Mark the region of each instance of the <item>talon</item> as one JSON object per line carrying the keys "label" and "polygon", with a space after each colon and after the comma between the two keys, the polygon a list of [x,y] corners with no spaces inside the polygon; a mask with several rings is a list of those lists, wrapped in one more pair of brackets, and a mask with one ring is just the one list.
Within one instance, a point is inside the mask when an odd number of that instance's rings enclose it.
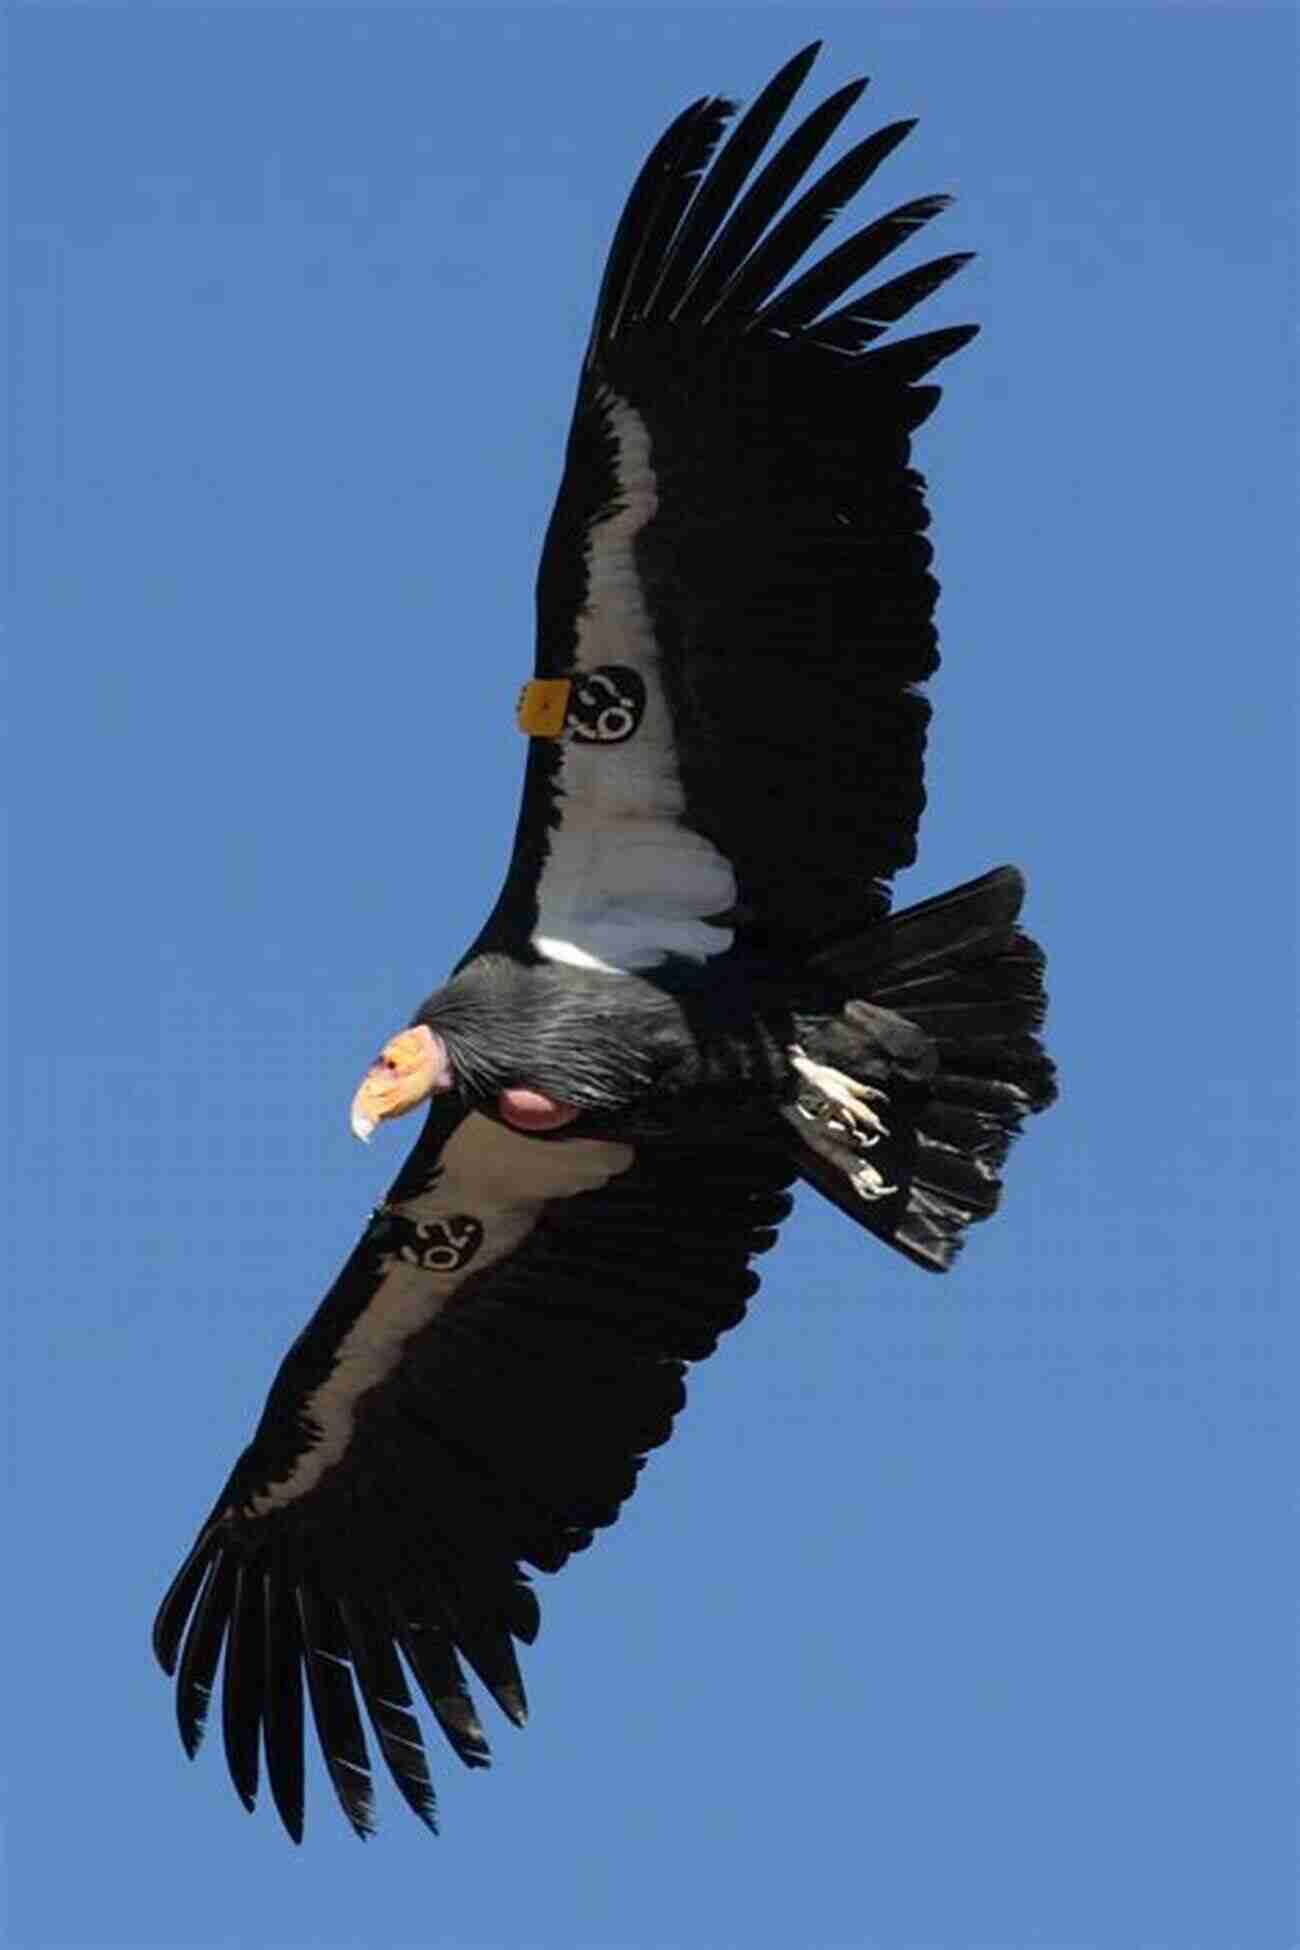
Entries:
{"label": "talon", "polygon": [[824,1122],[828,1130],[849,1130],[861,1148],[866,1149],[889,1134],[889,1129],[871,1106],[873,1102],[888,1103],[888,1093],[811,1059],[798,1045],[790,1049],[792,1067],[811,1087],[821,1101],[817,1112],[806,1110],[801,1102],[798,1107],[802,1116]]}
{"label": "talon", "polygon": [[880,1172],[871,1164],[865,1164],[852,1175],[851,1182],[855,1191],[863,1198],[872,1201],[888,1197],[897,1192],[897,1185],[885,1182]]}

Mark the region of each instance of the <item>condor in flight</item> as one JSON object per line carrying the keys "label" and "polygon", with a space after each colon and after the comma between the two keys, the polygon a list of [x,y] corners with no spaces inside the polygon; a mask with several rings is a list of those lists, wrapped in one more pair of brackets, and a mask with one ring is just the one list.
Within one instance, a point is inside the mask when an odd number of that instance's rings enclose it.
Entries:
{"label": "condor in flight", "polygon": [[535,1637],[539,1609],[525,1566],[554,1572],[615,1516],[684,1401],[683,1373],[740,1320],[798,1180],[920,1268],[945,1269],[967,1225],[992,1213],[1011,1137],[1054,1093],[1037,1032],[1043,1016],[1042,953],[1015,925],[1024,887],[1010,867],[890,917],[889,880],[914,858],[928,707],[917,690],[938,662],[923,480],[909,465],[910,437],[939,398],[928,376],[975,328],[876,341],[967,260],[952,254],[859,288],[946,200],[904,201],[792,276],[823,231],[909,132],[907,121],[876,130],[803,187],[865,83],[842,87],[763,156],[817,53],[814,45],[784,66],[725,137],[733,104],[707,96],[676,118],[645,163],[617,228],[594,312],[560,489],[538,571],[536,673],[519,702],[529,750],[517,838],[501,895],[474,947],[379,1055],[351,1108],[356,1133],[427,1102],[424,1130],[334,1285],[283,1361],[261,1419],[158,1612],[154,1647],[176,1684],[181,1740],[197,1750],[224,1651],[219,1714],[232,1781],[251,1810],[264,1772],[286,1830],[302,1837],[307,1709],[343,1811],[361,1835],[373,1826],[366,1724],[402,1796],[432,1826],[436,1808],[410,1681],[465,1764],[488,1761],[466,1667],[517,1724],[525,1713],[514,1643]]}

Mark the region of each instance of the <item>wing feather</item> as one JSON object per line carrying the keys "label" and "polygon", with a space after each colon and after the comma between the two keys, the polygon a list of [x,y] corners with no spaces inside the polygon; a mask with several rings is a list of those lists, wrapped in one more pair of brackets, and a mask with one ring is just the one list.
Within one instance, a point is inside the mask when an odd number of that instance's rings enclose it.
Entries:
{"label": "wing feather", "polygon": [[264,1703],[264,1734],[268,1781],[276,1808],[289,1835],[296,1842],[302,1842],[305,1804],[303,1729],[304,1725],[302,1640],[297,1606],[280,1564],[274,1561],[263,1573],[263,1609],[265,1686]]}
{"label": "wing feather", "polygon": [[365,1840],[374,1830],[372,1781],[370,1762],[354,1688],[349,1650],[333,1601],[322,1593],[313,1581],[305,1578],[297,1586],[296,1597],[308,1690],[325,1764],[343,1812],[359,1837]]}
{"label": "wing feather", "polygon": [[263,1579],[255,1569],[241,1562],[236,1570],[223,1669],[223,1740],[230,1776],[244,1806],[251,1812],[255,1807],[259,1781],[259,1738],[262,1724],[265,1676],[263,1598]]}
{"label": "wing feather", "polygon": [[360,1600],[339,1600],[339,1615],[350,1650],[355,1677],[380,1749],[394,1783],[414,1813],[436,1833],[436,1803],[419,1723],[413,1712],[409,1690],[391,1634],[379,1629]]}
{"label": "wing feather", "polygon": [[723,107],[703,97],[689,105],[670,124],[651,151],[636,178],[615,231],[595,307],[592,344],[597,344],[622,321],[627,295],[635,280],[637,266],[643,260],[646,238],[656,227],[661,207],[672,186],[677,171],[688,168],[700,126],[711,109]]}
{"label": "wing feather", "polygon": [[685,286],[812,66],[821,44],[815,41],[791,59],[768,83],[735,126],[691,204],[688,213],[664,258],[662,273],[645,306],[646,315],[659,319],[671,319],[684,293]]}
{"label": "wing feather", "polygon": [[916,124],[909,119],[881,128],[854,146],[791,206],[734,274],[705,317],[705,322],[737,316],[752,330],[756,311],[852,198]]}
{"label": "wing feather", "polygon": [[153,1629],[153,1644],[155,1656],[166,1674],[174,1674],[185,1633],[198,1595],[220,1546],[219,1536],[211,1522],[200,1534],[160,1604]]}
{"label": "wing feather", "polygon": [[397,1598],[389,1600],[399,1645],[438,1724],[457,1756],[471,1769],[490,1765],[490,1750],[447,1627],[432,1610],[426,1615],[408,1616]]}
{"label": "wing feather", "polygon": [[884,283],[835,312],[817,317],[810,328],[818,342],[841,352],[855,353],[882,335],[896,321],[973,260],[973,252],[959,252],[931,260]]}
{"label": "wing feather", "polygon": [[649,305],[666,261],[671,257],[673,241],[732,111],[732,104],[714,98],[700,103],[685,126],[662,173],[652,205],[641,222],[619,302],[603,329],[610,335],[617,334],[626,320],[640,316]]}
{"label": "wing feather", "polygon": [[[750,329],[799,330],[818,318],[824,310],[949,205],[949,197],[929,196],[911,200],[860,230],[757,311]],[[903,304],[902,312],[936,286],[928,282]],[[971,255],[961,254],[954,270]]]}
{"label": "wing feather", "polygon": [[729,283],[866,89],[867,81],[861,78],[841,88],[807,116],[779,148],[732,211],[716,239],[689,274],[685,292],[672,314],[673,323],[697,323],[711,315]]}
{"label": "wing feather", "polygon": [[204,1735],[216,1671],[228,1625],[238,1563],[233,1554],[222,1549],[210,1565],[189,1624],[179,1667],[177,1690],[178,1725],[185,1750],[191,1758],[197,1753]]}

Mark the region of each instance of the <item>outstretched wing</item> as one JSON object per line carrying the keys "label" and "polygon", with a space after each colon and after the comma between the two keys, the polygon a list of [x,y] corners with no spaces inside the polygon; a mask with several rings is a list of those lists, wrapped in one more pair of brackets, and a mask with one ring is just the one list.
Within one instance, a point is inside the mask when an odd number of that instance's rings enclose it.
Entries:
{"label": "outstretched wing", "polygon": [[516,1724],[525,1716],[514,1641],[532,1641],[539,1611],[521,1565],[554,1570],[616,1516],[648,1451],[665,1440],[684,1397],[684,1363],[707,1356],[758,1285],[748,1260],[774,1243],[791,1173],[781,1157],[758,1148],[660,1148],[645,1156],[612,1141],[527,1138],[439,1099],[404,1169],[322,1305],[283,1363],[261,1421],[157,1614],[154,1649],[167,1672],[176,1671],[180,1736],[191,1755],[198,1749],[224,1649],[220,1720],[231,1776],[246,1807],[255,1805],[262,1749],[271,1793],[288,1832],[302,1838],[304,1689],[331,1779],[347,1817],[361,1834],[372,1828],[371,1773],[362,1710],[397,1787],[415,1812],[434,1826],[435,1798],[406,1675],[411,1673],[454,1750],[470,1767],[487,1764],[488,1750],[461,1664],[469,1666]]}
{"label": "outstretched wing", "polygon": [[601,287],[559,494],[539,568],[537,678],[524,697],[533,739],[514,854],[499,903],[471,954],[493,947],[611,968],[651,968],[673,953],[704,961],[739,944],[800,953],[824,945],[887,910],[889,877],[914,857],[927,707],[914,688],[938,663],[922,481],[909,467],[910,435],[939,397],[924,376],[973,335],[973,326],[940,330],[871,350],[884,331],[968,260],[965,254],[938,258],[839,302],[947,202],[942,196],[909,201],[880,216],[787,283],[797,263],[913,125],[898,122],[860,140],[806,190],[799,186],[866,83],[844,87],[798,125],[760,169],[757,162],[812,63],[814,45],[779,72],[713,156],[732,109],[717,97],[699,100],[672,124],[643,168],[618,226]]}

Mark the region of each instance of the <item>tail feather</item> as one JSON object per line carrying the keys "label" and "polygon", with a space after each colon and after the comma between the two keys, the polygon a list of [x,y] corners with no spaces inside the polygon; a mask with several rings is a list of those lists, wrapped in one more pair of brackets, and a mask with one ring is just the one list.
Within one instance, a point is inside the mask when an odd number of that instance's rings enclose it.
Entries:
{"label": "tail feather", "polygon": [[1043,951],[1016,926],[1025,886],[1017,870],[1005,867],[888,919],[820,953],[815,965],[849,995],[836,1016],[800,1026],[809,1055],[845,1080],[870,1084],[883,1097],[876,1128],[859,1125],[816,1087],[802,1089],[786,1118],[798,1135],[800,1173],[836,1206],[918,1264],[944,1271],[959,1250],[965,1228],[998,1208],[1001,1168],[1026,1116],[1049,1105],[1056,1095],[1055,1072],[1038,1039],[1046,1007]]}
{"label": "tail feather", "polygon": [[873,996],[893,979],[908,978],[936,961],[945,961],[965,947],[987,942],[1001,931],[1011,932],[1026,894],[1024,878],[1015,867],[1005,866],[870,925],[860,933],[825,948],[814,959],[813,965],[842,978],[869,977]]}

